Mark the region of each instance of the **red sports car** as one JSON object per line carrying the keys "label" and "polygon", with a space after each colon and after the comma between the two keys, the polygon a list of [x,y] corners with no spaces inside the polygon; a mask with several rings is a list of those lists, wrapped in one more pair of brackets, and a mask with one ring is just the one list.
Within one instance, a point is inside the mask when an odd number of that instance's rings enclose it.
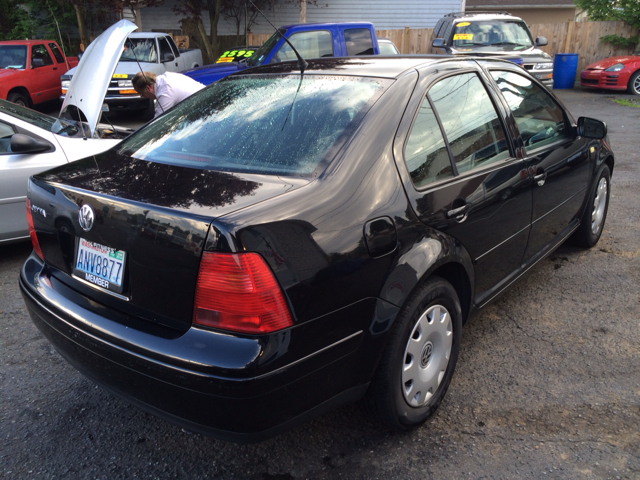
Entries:
{"label": "red sports car", "polygon": [[581,73],[581,87],[587,87],[614,90],[626,90],[631,94],[640,95],[640,55],[631,55],[629,56],[610,57],[588,65]]}

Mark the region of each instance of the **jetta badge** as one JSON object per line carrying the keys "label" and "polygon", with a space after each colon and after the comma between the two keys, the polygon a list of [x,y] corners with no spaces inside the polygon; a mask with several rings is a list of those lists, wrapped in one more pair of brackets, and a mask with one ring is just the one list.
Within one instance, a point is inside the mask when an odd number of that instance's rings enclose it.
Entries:
{"label": "jetta badge", "polygon": [[91,206],[87,204],[84,204],[79,211],[78,218],[80,226],[84,231],[90,231],[93,225],[95,216],[94,212]]}

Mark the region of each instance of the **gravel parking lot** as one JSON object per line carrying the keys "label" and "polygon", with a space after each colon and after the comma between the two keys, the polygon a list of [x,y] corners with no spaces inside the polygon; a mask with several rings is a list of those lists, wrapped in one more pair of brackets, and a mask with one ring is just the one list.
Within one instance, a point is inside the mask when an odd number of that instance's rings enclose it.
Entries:
{"label": "gravel parking lot", "polygon": [[33,478],[236,478],[259,479],[354,478],[372,479],[477,478],[640,479],[640,194],[640,108],[618,105],[612,99],[632,97],[577,90],[555,91],[575,116],[591,116],[607,122],[616,160],[608,219],[600,243],[589,252],[565,245],[469,322],[464,330],[460,359],[448,394],[435,416],[422,428],[407,434],[391,434],[368,421],[355,405],[342,408],[278,437],[259,444],[236,445],[193,434],[140,411],[89,382],[63,360],[30,322],[17,283],[19,268],[31,249],[29,243],[0,247],[0,478]]}

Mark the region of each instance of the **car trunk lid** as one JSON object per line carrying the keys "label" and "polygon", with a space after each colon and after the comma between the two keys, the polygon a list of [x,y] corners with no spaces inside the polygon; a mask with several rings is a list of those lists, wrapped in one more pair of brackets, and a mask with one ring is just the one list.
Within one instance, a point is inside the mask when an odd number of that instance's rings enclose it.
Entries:
{"label": "car trunk lid", "polygon": [[[283,193],[306,183],[299,180],[286,181],[283,177],[233,174],[211,170],[207,171],[122,157],[112,151],[101,155],[81,160],[32,177],[29,192],[30,204],[35,227],[45,260],[53,276],[91,299],[134,316],[179,329],[187,328],[191,324],[194,298],[200,260],[209,227],[213,219]],[[103,260],[109,263],[109,271],[104,271]],[[122,268],[122,275],[118,278],[118,268]]]}

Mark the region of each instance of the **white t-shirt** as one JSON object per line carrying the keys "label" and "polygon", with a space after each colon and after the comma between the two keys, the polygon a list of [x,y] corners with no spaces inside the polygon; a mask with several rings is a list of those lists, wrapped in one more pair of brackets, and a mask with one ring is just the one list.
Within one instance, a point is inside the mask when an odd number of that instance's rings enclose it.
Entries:
{"label": "white t-shirt", "polygon": [[176,104],[205,87],[206,86],[196,81],[185,75],[171,72],[167,72],[156,77],[156,81],[154,87],[154,91],[157,101],[155,112],[155,117],[160,115]]}

